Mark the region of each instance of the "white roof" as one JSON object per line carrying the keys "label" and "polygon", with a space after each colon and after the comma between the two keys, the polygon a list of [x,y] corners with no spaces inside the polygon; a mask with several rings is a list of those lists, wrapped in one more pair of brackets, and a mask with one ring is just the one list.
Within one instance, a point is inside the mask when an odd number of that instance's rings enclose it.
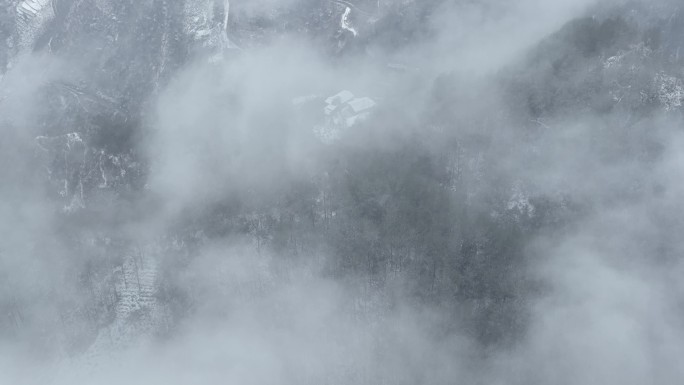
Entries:
{"label": "white roof", "polygon": [[354,94],[347,90],[343,90],[337,94],[330,97],[324,101],[328,104],[342,104],[347,102],[354,98]]}
{"label": "white roof", "polygon": [[367,97],[360,97],[362,98],[357,98],[349,101],[348,104],[354,111],[355,113],[359,113],[374,107],[377,103],[371,99]]}
{"label": "white roof", "polygon": [[330,104],[329,104],[324,108],[324,112],[326,115],[330,115],[337,107],[337,106]]}

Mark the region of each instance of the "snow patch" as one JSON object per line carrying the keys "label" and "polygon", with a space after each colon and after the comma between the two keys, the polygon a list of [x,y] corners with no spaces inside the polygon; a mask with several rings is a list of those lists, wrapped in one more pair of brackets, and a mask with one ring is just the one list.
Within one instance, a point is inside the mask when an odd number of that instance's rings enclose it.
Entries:
{"label": "snow patch", "polygon": [[349,21],[349,16],[351,12],[351,8],[350,7],[346,7],[345,11],[342,16],[341,19],[340,24],[342,29],[351,32],[355,38],[357,36],[357,32],[356,29],[352,27]]}

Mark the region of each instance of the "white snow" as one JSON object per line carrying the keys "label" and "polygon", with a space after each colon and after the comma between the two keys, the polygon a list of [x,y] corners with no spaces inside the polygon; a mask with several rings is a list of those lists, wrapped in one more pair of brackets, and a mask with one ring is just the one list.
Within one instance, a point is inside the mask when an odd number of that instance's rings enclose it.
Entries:
{"label": "white snow", "polygon": [[224,16],[223,29],[227,36],[228,30],[229,12],[230,8],[230,4],[229,0],[225,0],[224,3]]}
{"label": "white snow", "polygon": [[350,7],[346,7],[345,11],[342,16],[340,23],[342,29],[350,32],[354,35],[352,36],[357,36],[357,32],[350,24],[348,19],[351,12],[351,8]]}

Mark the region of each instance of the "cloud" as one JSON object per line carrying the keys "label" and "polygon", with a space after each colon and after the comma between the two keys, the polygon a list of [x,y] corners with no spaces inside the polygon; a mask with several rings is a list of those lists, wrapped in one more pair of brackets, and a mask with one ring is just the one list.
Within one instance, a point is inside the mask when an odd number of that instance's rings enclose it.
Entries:
{"label": "cloud", "polygon": [[[435,2],[434,8],[403,2],[383,2],[380,16],[424,24],[391,27],[378,20],[375,27],[426,33],[397,46],[380,48],[363,40],[373,30],[350,13],[350,23],[358,22],[358,39],[330,57],[304,36],[288,35],[241,50],[225,49],[219,61],[199,56],[184,65],[144,108],[140,149],[149,166],[141,196],[111,193],[111,200],[131,201],[137,215],[107,222],[97,215],[113,215],[118,206],[72,216],[60,212],[41,184],[43,165],[35,137],[43,133],[34,116],[45,111],[33,102],[46,83],[73,75],[60,61],[37,53],[19,59],[2,80],[0,91],[1,157],[3,164],[0,209],[0,307],[7,310],[1,325],[12,331],[0,353],[1,382],[68,383],[269,383],[524,383],[607,384],[676,383],[684,374],[677,363],[684,337],[679,329],[682,293],[678,209],[682,198],[680,117],[662,111],[647,115],[635,126],[620,126],[619,107],[607,117],[581,108],[575,115],[533,120],[523,112],[510,113],[522,96],[506,94],[499,70],[519,67],[526,52],[568,20],[584,13],[595,2],[526,0],[515,2],[486,0],[475,2]],[[383,287],[362,274],[336,275],[332,241],[315,239],[304,247],[290,233],[278,234],[297,251],[291,254],[260,245],[276,236],[256,234],[269,219],[291,214],[276,207],[298,182],[341,193],[328,186],[330,163],[343,175],[353,175],[355,156],[395,154],[396,167],[404,167],[405,147],[421,148],[414,168],[406,167],[421,184],[416,194],[432,189],[423,157],[445,158],[442,148],[455,145],[449,172],[464,175],[457,186],[439,185],[450,193],[448,201],[461,199],[475,208],[463,214],[467,228],[446,236],[463,251],[462,234],[486,234],[473,241],[472,264],[505,263],[507,259],[488,260],[482,249],[498,247],[504,256],[518,252],[515,245],[487,243],[486,237],[509,228],[480,224],[499,217],[530,233],[512,232],[510,244],[524,243],[519,270],[493,265],[480,274],[482,291],[522,275],[514,306],[525,315],[524,329],[509,345],[483,344],[468,323],[505,320],[467,317],[493,309],[492,297],[455,301],[468,295],[457,290],[441,293],[454,307],[439,307],[408,291],[423,282],[405,272],[392,273]],[[345,131],[334,144],[320,143],[313,130],[325,120],[325,98],[345,90],[373,100],[373,114]],[[397,202],[384,190],[380,197],[359,195],[361,219],[342,230],[364,234],[374,246],[381,232],[370,225],[378,212]],[[236,18],[265,16],[275,9],[297,9],[294,1],[231,2]],[[118,309],[123,297],[142,298],[141,279],[160,290],[147,308]],[[312,219],[292,215],[291,226],[322,222],[315,210],[324,193],[312,196]],[[216,210],[235,210],[232,217],[197,225]],[[338,207],[323,212],[324,220],[348,214],[353,209]],[[431,291],[437,293],[446,278],[434,271]],[[432,203],[409,199],[409,214]],[[405,180],[387,182],[411,198]],[[55,348],[40,359],[32,357],[44,344]],[[384,188],[377,180],[362,180],[369,190]],[[401,13],[419,9],[427,14],[413,19]],[[440,268],[456,263],[454,255],[445,255]],[[416,264],[419,278],[434,266]],[[642,145],[647,142],[661,145],[652,154]],[[403,241],[411,231],[392,228]],[[222,226],[241,229],[222,237]],[[415,246],[406,260],[421,258]],[[527,217],[510,213],[531,207]],[[333,241],[354,245],[352,236]],[[350,259],[367,257],[353,248]],[[104,200],[106,185],[95,190]],[[238,208],[220,206],[236,200]],[[159,331],[146,327],[151,318]],[[90,320],[71,323],[70,316]],[[438,222],[437,214],[422,223]]]}

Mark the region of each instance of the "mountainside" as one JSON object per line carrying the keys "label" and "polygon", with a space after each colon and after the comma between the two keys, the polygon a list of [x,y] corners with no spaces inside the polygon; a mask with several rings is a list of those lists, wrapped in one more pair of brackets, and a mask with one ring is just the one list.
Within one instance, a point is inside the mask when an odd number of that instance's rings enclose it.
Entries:
{"label": "mountainside", "polygon": [[515,383],[677,383],[684,375],[677,362],[684,338],[681,310],[681,223],[682,119],[684,92],[684,11],[672,1],[549,2],[366,0],[180,0],[0,0],[0,383],[284,383],[368,384]]}

